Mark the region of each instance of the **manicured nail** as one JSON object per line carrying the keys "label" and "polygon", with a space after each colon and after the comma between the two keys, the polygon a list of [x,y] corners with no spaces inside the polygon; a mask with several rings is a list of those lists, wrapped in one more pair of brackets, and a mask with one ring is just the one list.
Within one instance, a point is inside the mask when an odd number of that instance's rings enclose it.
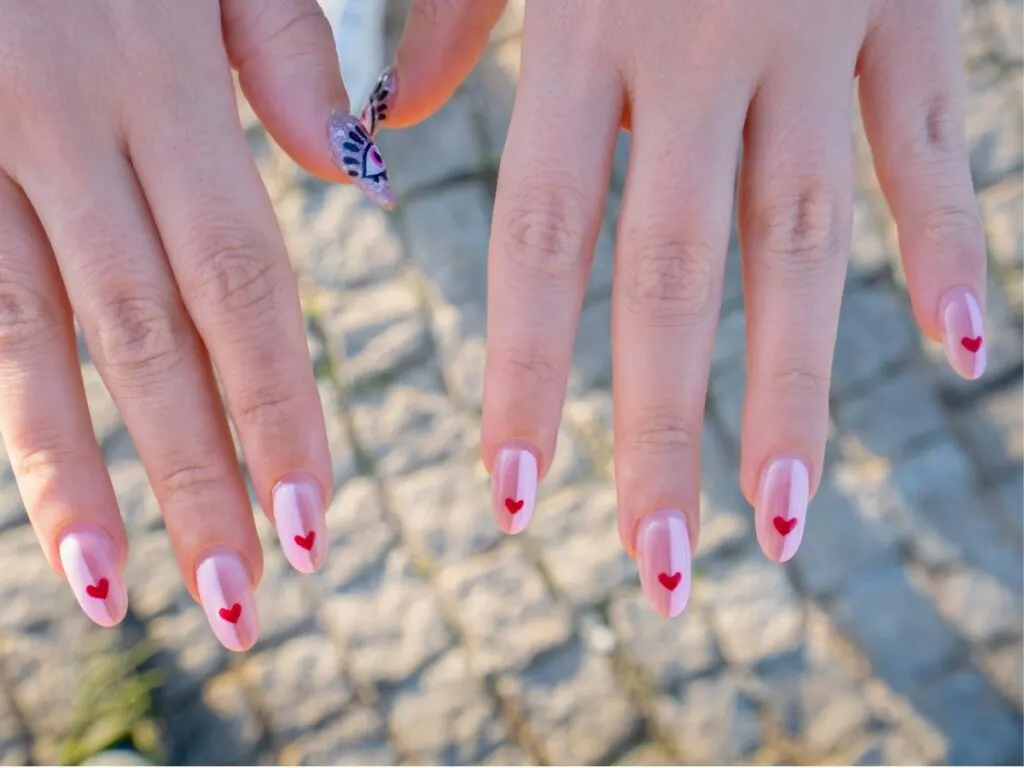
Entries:
{"label": "manicured nail", "polygon": [[256,612],[252,586],[247,570],[238,556],[225,550],[218,550],[208,555],[201,561],[196,570],[197,587],[202,605],[215,636],[228,649],[234,651],[245,651],[255,643],[259,633],[259,624]]}
{"label": "manicured nail", "polygon": [[987,361],[987,347],[984,337],[984,323],[979,303],[971,292],[963,288],[955,288],[946,294],[940,304],[940,313],[944,348],[950,364],[957,373],[966,379],[978,379],[984,372]]}
{"label": "manicured nail", "polygon": [[395,204],[394,194],[388,178],[386,166],[377,146],[358,119],[352,115],[341,111],[337,111],[331,114],[329,125],[329,141],[336,164],[352,179],[354,184],[366,195],[389,211]]}
{"label": "manicured nail", "polygon": [[538,467],[535,454],[527,448],[517,445],[506,445],[499,449],[495,458],[492,474],[492,505],[499,528],[506,533],[515,534],[524,530],[532,516],[535,504],[538,480]]}
{"label": "manicured nail", "polygon": [[668,618],[672,618],[680,614],[686,606],[689,597],[691,584],[691,549],[685,517],[679,510],[659,510],[646,515],[637,527],[636,542],[636,554],[643,592],[652,607],[659,613]]}
{"label": "manicured nail", "polygon": [[796,459],[780,458],[771,462],[764,471],[758,491],[757,504],[755,512],[757,536],[763,550],[769,558],[777,562],[785,562],[792,558],[799,547],[803,537],[810,490],[809,473],[804,463]]}
{"label": "manicured nail", "polygon": [[389,111],[393,106],[397,96],[399,83],[397,71],[393,65],[383,71],[369,97],[368,102],[361,115],[361,121],[371,137],[375,137],[382,124],[387,120]]}
{"label": "manicured nail", "polygon": [[127,592],[116,560],[114,544],[106,534],[93,527],[76,527],[63,535],[59,543],[59,556],[66,576],[73,593],[86,615],[100,626],[109,627],[119,624],[125,617],[127,610]]}
{"label": "manicured nail", "polygon": [[293,567],[302,573],[313,573],[323,565],[327,551],[327,539],[325,531],[325,512],[323,498],[318,485],[311,478],[295,475],[284,479],[275,486],[272,497],[274,517],[283,552]]}

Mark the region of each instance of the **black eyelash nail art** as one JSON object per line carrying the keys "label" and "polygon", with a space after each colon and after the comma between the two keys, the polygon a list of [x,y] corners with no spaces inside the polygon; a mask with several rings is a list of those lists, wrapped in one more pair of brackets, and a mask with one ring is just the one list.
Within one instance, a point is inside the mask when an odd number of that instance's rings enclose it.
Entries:
{"label": "black eyelash nail art", "polygon": [[365,194],[386,209],[394,208],[395,199],[383,158],[367,130],[360,121],[350,114],[339,111],[332,115],[329,124],[329,140],[335,162]]}
{"label": "black eyelash nail art", "polygon": [[396,69],[392,66],[383,71],[369,97],[368,102],[362,113],[361,121],[371,137],[375,136],[382,124],[387,120],[388,112],[393,104],[398,92],[398,78]]}

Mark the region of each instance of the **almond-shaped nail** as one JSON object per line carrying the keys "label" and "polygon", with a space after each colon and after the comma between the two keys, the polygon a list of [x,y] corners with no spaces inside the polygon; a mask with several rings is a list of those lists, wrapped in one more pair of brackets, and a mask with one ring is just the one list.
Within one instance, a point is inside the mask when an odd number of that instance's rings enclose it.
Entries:
{"label": "almond-shaped nail", "polygon": [[272,496],[274,518],[282,549],[290,564],[299,572],[309,574],[315,572],[323,565],[327,551],[327,540],[325,528],[325,508],[320,487],[309,477],[294,475],[283,479],[275,486]]}
{"label": "almond-shaped nail", "polygon": [[636,554],[643,593],[654,610],[668,618],[673,618],[683,611],[688,601],[691,585],[691,547],[685,517],[680,510],[657,510],[645,516],[637,527],[636,542]]}
{"label": "almond-shaped nail", "polygon": [[394,194],[389,180],[386,166],[378,148],[360,121],[354,116],[345,112],[337,111],[331,114],[329,125],[329,142],[335,162],[352,180],[363,193],[386,209],[393,209],[395,202]]}
{"label": "almond-shaped nail", "polygon": [[792,458],[780,458],[772,461],[765,469],[759,485],[755,515],[756,531],[762,549],[769,558],[777,562],[785,562],[792,558],[799,547],[803,537],[810,491],[809,471],[803,462]]}
{"label": "almond-shaped nail", "polygon": [[495,457],[492,474],[492,506],[499,528],[505,533],[516,534],[524,530],[531,518],[535,507],[538,479],[538,465],[535,453],[521,445],[507,445],[500,448]]}
{"label": "almond-shaped nail", "polygon": [[258,638],[259,627],[252,587],[248,572],[240,558],[234,553],[224,550],[218,550],[207,555],[196,568],[197,587],[201,603],[209,623],[217,639],[228,649],[234,651],[245,651],[252,647]]}
{"label": "almond-shaped nail", "polygon": [[979,303],[973,294],[965,288],[955,288],[946,294],[940,303],[940,315],[944,349],[951,366],[958,374],[967,379],[977,379],[983,374],[987,363],[987,345],[984,336],[984,321]]}
{"label": "almond-shaped nail", "polygon": [[375,137],[381,126],[388,118],[388,113],[393,107],[398,91],[399,84],[397,72],[394,66],[390,66],[381,73],[369,97],[367,104],[362,113],[361,118],[362,123],[371,137]]}
{"label": "almond-shaped nail", "polygon": [[127,592],[116,558],[115,546],[109,537],[97,528],[89,527],[77,527],[63,534],[58,546],[59,554],[63,569],[73,593],[86,615],[100,626],[109,627],[119,624],[127,614]]}

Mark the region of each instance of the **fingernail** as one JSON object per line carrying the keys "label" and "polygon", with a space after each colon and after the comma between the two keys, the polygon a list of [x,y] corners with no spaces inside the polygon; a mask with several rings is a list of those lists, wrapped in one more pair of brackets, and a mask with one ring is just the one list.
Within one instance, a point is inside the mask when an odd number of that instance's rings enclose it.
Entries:
{"label": "fingernail", "polygon": [[956,288],[947,293],[940,303],[940,312],[944,347],[948,360],[955,371],[964,378],[977,380],[984,372],[987,361],[987,347],[984,337],[984,323],[979,303],[971,292],[963,288]]}
{"label": "fingernail", "polygon": [[516,534],[524,530],[532,516],[535,504],[538,480],[538,467],[535,454],[528,449],[517,445],[508,445],[500,448],[495,457],[492,474],[492,506],[499,528],[505,533]]}
{"label": "fingernail", "polygon": [[668,618],[672,618],[680,614],[686,606],[689,597],[691,584],[691,557],[690,544],[685,517],[680,510],[658,510],[647,515],[638,525],[636,539],[636,553],[642,589],[648,601],[657,612]]}
{"label": "fingernail", "polygon": [[109,537],[98,529],[90,527],[77,527],[63,535],[59,543],[59,556],[67,579],[75,597],[88,617],[101,626],[108,627],[115,626],[123,620],[127,611],[127,593],[115,555],[115,546]]}
{"label": "fingernail", "polygon": [[394,66],[390,66],[381,73],[369,97],[368,102],[361,115],[361,121],[371,137],[375,137],[382,124],[386,121],[397,96],[399,83],[397,72]]}
{"label": "fingernail", "polygon": [[254,602],[252,585],[247,570],[238,555],[222,550],[208,555],[196,568],[197,587],[201,603],[210,625],[217,639],[228,649],[234,651],[246,651],[255,643],[259,633],[259,624]]}
{"label": "fingernail", "polygon": [[389,181],[386,166],[377,146],[358,119],[352,115],[341,111],[337,111],[331,114],[329,125],[329,140],[335,162],[352,180],[363,193],[386,209],[393,209],[395,202],[393,191]]}
{"label": "fingernail", "polygon": [[319,569],[325,560],[327,549],[324,502],[319,486],[312,480],[303,476],[295,475],[284,479],[275,486],[272,497],[274,519],[283,551],[290,564],[299,572],[309,574]]}
{"label": "fingernail", "polygon": [[766,468],[760,482],[755,513],[757,534],[762,548],[768,557],[777,562],[785,562],[792,558],[799,547],[803,537],[810,490],[809,473],[804,463],[796,459],[783,458],[772,461]]}

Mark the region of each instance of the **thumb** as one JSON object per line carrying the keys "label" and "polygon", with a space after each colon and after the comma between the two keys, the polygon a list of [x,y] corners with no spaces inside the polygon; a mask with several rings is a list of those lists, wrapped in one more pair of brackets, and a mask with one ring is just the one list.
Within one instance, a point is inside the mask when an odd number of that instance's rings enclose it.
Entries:
{"label": "thumb", "polygon": [[388,209],[394,206],[394,198],[383,159],[367,131],[350,112],[349,100],[342,80],[332,30],[316,0],[223,0],[221,5],[226,51],[237,72],[243,93],[268,132],[293,160],[313,175],[331,181],[355,183],[366,195]]}
{"label": "thumb", "polygon": [[369,104],[363,114],[363,121],[375,133],[382,123],[390,127],[402,128],[420,122],[438,110],[452,95],[478,61],[487,45],[490,33],[505,8],[507,0],[414,0],[398,50],[395,66],[385,71],[371,95]]}

